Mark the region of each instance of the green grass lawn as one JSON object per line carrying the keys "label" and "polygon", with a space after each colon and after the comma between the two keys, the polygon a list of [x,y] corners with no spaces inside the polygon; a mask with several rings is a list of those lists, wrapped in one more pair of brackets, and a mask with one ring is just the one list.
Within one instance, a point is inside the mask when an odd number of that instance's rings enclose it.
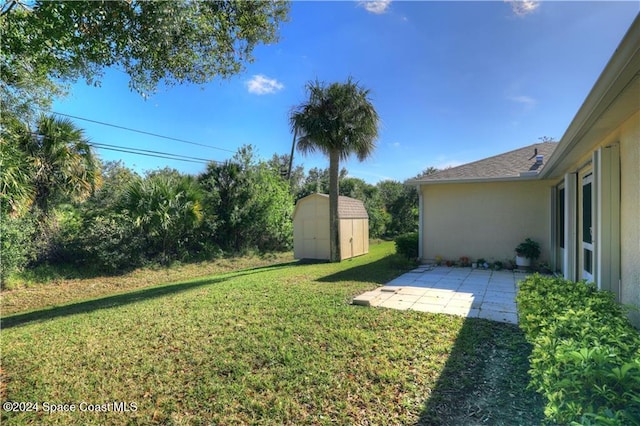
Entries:
{"label": "green grass lawn", "polygon": [[[351,297],[388,281],[409,266],[395,255],[392,242],[372,246],[369,255],[335,264],[305,264],[289,261],[168,284],[37,310],[25,289],[27,313],[17,313],[2,318],[2,401],[38,402],[38,412],[18,413],[2,410],[2,424],[325,424],[540,424],[543,406],[535,394],[525,390],[528,347],[517,327],[480,320],[424,313],[350,306]],[[44,412],[45,404],[76,404],[76,410],[93,407],[113,409],[112,403],[135,403],[135,412]],[[19,312],[20,293],[12,293],[13,312]]]}

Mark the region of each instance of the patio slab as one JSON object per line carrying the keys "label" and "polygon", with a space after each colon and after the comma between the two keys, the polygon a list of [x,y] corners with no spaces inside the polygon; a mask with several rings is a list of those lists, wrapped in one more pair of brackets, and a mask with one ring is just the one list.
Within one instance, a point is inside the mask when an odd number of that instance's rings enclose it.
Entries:
{"label": "patio slab", "polygon": [[435,313],[441,313],[466,317],[482,318],[494,321],[517,324],[518,320],[515,298],[517,290],[517,283],[528,275],[519,271],[497,271],[423,265],[391,281],[387,285],[353,298],[353,304],[375,307]]}

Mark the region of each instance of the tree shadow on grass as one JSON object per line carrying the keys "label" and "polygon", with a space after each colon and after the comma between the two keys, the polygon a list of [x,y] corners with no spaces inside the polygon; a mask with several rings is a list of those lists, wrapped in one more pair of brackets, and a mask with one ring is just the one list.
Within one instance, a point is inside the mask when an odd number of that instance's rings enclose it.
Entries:
{"label": "tree shadow on grass", "polygon": [[262,266],[224,274],[216,277],[209,277],[185,282],[148,287],[143,289],[85,301],[47,308],[25,313],[14,314],[0,319],[0,329],[6,329],[37,321],[39,322],[72,315],[91,312],[102,309],[107,309],[179,293],[203,286],[224,282],[230,279],[269,271],[297,265],[296,261],[272,265]]}
{"label": "tree shadow on grass", "polygon": [[[317,281],[331,283],[345,281],[371,282],[379,284],[385,284],[395,277],[416,267],[417,263],[411,261],[397,254],[392,254],[373,262],[363,264],[334,273],[318,279]],[[358,258],[354,258],[342,262],[358,261]]]}
{"label": "tree shadow on grass", "polygon": [[422,411],[418,425],[535,425],[541,425],[544,419],[542,398],[532,390],[526,388],[529,382],[528,370],[529,366],[528,357],[532,349],[517,326],[480,319],[467,318],[461,329],[443,370]]}

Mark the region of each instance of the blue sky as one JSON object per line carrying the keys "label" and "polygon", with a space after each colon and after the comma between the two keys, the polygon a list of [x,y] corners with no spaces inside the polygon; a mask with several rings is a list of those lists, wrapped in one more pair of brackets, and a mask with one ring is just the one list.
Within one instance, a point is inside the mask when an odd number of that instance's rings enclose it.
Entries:
{"label": "blue sky", "polygon": [[[210,147],[161,139],[75,119],[93,142],[223,161],[231,157],[238,147],[252,143],[261,159],[290,152],[292,137],[287,120],[292,107],[305,100],[305,83],[317,79],[324,82],[345,81],[350,75],[371,91],[371,98],[381,118],[380,135],[373,156],[361,164],[354,158],[343,164],[352,176],[374,183],[386,179],[404,181],[430,166],[441,168],[462,164],[538,142],[543,135],[559,140],[640,9],[639,2],[560,2],[452,1],[310,2],[298,1],[291,4],[290,20],[282,25],[278,44],[257,47],[254,60],[243,73],[226,80],[217,79],[202,87],[194,85],[159,87],[157,92],[146,99],[128,89],[128,76],[116,70],[107,70],[99,88],[76,83],[66,98],[54,102],[53,111],[191,141]],[[97,151],[103,160],[120,160],[140,172],[168,166],[189,174],[204,172],[205,165],[101,150]],[[306,167],[328,167],[328,160],[318,153],[304,157],[296,153],[294,163]]]}

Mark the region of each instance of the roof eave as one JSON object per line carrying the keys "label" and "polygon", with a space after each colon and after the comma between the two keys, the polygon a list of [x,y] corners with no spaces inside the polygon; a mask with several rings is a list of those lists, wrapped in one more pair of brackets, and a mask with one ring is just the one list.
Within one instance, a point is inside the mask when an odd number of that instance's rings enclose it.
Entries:
{"label": "roof eave", "polygon": [[419,187],[424,185],[441,184],[449,184],[472,183],[484,183],[501,182],[518,181],[516,182],[538,180],[540,177],[540,173],[535,175],[521,176],[514,176],[483,178],[465,178],[459,179],[457,178],[419,181],[417,180],[406,182],[409,184]]}

